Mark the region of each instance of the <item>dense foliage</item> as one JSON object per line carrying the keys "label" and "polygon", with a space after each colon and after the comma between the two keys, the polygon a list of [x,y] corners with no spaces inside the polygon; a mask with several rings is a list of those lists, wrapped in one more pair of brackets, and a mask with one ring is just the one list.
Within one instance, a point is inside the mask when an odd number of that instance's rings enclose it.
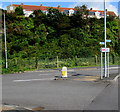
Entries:
{"label": "dense foliage", "polygon": [[[51,59],[57,56],[64,59],[69,58],[78,57],[84,57],[99,56],[100,54],[100,48],[105,46],[99,44],[99,42],[103,42],[104,40],[104,20],[103,18],[99,19],[95,18],[83,18],[83,14],[87,15],[86,8],[87,7],[76,7],[76,9],[78,9],[77,13],[70,16],[60,12],[59,10],[51,8],[48,9],[48,13],[47,15],[42,12],[43,11],[38,10],[34,11],[33,15],[30,15],[30,17],[24,17],[20,7],[17,7],[15,13],[6,13],[7,38],[8,58],[13,59],[18,57],[22,59],[34,57],[44,59],[48,58]],[[107,39],[109,39],[113,42],[107,44],[107,46],[110,47],[112,56],[116,56],[120,54],[120,46],[118,42],[118,19],[113,17],[107,17]],[[3,48],[3,60],[5,56],[4,50],[4,46]],[[81,12],[79,8],[84,8],[81,14]],[[3,36],[3,47],[4,45],[4,34]]]}

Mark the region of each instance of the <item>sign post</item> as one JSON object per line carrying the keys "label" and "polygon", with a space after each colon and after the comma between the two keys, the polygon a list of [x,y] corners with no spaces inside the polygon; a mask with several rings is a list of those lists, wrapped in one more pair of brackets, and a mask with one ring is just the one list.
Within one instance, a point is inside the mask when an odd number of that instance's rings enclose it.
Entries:
{"label": "sign post", "polygon": [[109,51],[108,53],[108,78],[109,76]]}
{"label": "sign post", "polygon": [[[109,77],[109,56],[110,48],[102,48],[100,49],[101,53],[101,78],[102,80],[104,75],[104,77]],[[105,53],[107,57],[106,62],[106,76],[105,74],[103,75],[103,53]],[[105,69],[104,67],[104,71],[105,73]]]}
{"label": "sign post", "polygon": [[101,53],[101,79],[103,79],[103,61],[102,56],[103,58],[102,53],[101,51]]}

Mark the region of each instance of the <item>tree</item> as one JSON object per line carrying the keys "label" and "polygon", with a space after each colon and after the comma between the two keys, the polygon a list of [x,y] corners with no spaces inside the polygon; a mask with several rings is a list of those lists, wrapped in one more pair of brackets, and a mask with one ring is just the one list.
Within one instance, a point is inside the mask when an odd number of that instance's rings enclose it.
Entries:
{"label": "tree", "polygon": [[[7,38],[8,36],[7,40],[8,52],[8,58],[14,58],[18,57],[21,59],[34,57],[36,60],[36,67],[37,69],[38,59],[39,57],[43,59],[48,58],[53,58],[57,56],[61,58],[65,58],[82,57],[87,56],[85,57],[94,56],[98,56],[100,52],[100,47],[99,42],[105,41],[104,40],[104,19],[91,18],[87,18],[87,7],[83,6],[75,8],[77,9],[75,10],[79,12],[77,12],[71,16],[68,16],[62,13],[57,9],[49,8],[48,10],[48,14],[46,15],[41,11],[40,10],[36,11],[33,12],[35,16],[31,17],[18,16],[18,15],[19,14],[13,13],[6,14]],[[120,54],[118,38],[118,19],[114,18],[107,18],[107,39],[109,39],[113,41],[111,43],[107,43],[107,45],[112,51],[113,59],[116,55]],[[4,38],[3,40],[2,39],[4,45]],[[3,51],[4,53],[4,49],[3,47]]]}
{"label": "tree", "polygon": [[[8,37],[10,38],[7,38],[8,46],[8,51],[10,54],[11,55],[15,54],[16,53],[20,53],[18,52],[23,51],[29,46],[33,36],[33,31],[32,33],[34,26],[34,24],[32,19],[30,18],[22,18],[18,21],[19,20],[15,20],[13,23],[7,24],[7,37]],[[28,57],[28,55],[25,56]]]}
{"label": "tree", "polygon": [[51,7],[52,8],[48,8],[47,21],[48,25],[47,23],[48,26],[54,26],[52,27],[57,28],[58,25],[61,17],[62,16],[61,12],[57,9],[55,9]]}
{"label": "tree", "polygon": [[35,38],[37,43],[42,45],[46,42],[47,30],[44,24],[40,24],[35,30],[35,34],[34,38]]}
{"label": "tree", "polygon": [[72,14],[74,15],[70,17],[71,22],[70,22],[72,27],[81,27],[82,28],[86,26],[87,24],[88,26],[88,12],[89,12],[86,5],[82,5],[84,6],[76,6],[75,9],[75,14]]}
{"label": "tree", "polygon": [[76,15],[78,15],[82,17],[82,19],[86,19],[88,16],[89,12],[86,5],[81,5],[83,6],[77,6],[75,7],[76,11]]}
{"label": "tree", "polygon": [[24,12],[22,7],[20,6],[18,7],[16,7],[15,12],[17,15],[24,15]]}
{"label": "tree", "polygon": [[35,10],[33,13],[33,18],[35,26],[37,27],[41,24],[43,24],[41,23],[47,24],[47,19],[46,14],[45,14],[40,10]]}

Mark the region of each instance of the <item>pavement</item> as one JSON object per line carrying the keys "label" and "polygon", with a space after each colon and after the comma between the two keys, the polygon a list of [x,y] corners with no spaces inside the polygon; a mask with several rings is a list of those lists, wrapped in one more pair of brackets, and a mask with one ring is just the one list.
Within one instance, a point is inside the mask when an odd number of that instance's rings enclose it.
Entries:
{"label": "pavement", "polygon": [[93,100],[90,104],[91,105],[88,105],[86,109],[89,110],[102,110],[100,109],[107,110],[119,110],[118,107],[119,107],[118,104],[118,81],[113,80],[112,83],[113,84],[111,84],[104,89],[103,92],[102,92],[95,98]]}
{"label": "pavement", "polygon": [[[73,72],[72,69],[68,70],[68,74],[70,74],[72,71],[72,75],[69,75],[68,78],[61,78],[61,76],[57,75],[56,74],[53,80],[66,80],[70,81],[71,80],[85,82],[101,82],[105,83],[103,82],[108,82],[109,85],[109,82],[117,81],[117,80],[119,76],[119,74],[117,73],[112,73],[109,78],[105,78],[102,80],[101,80],[99,75],[95,75],[83,74],[78,74],[80,73],[76,74],[76,72],[74,75],[74,69]],[[45,107],[35,107],[31,108],[19,106],[6,104],[2,104],[0,107],[0,110],[3,112],[9,112],[7,111],[15,112],[19,112],[17,111],[21,112],[21,111],[25,110],[25,112],[37,112],[45,109],[43,108]],[[85,108],[88,109],[88,110],[92,108],[96,107],[95,109],[95,110],[99,108],[100,109],[98,105],[97,104],[101,104],[101,108],[104,108],[104,105],[102,105],[102,102],[98,102],[98,103],[95,102],[97,102],[97,98],[94,98],[93,101],[93,103],[89,106]],[[46,72],[44,71],[49,72],[54,71],[56,70],[47,70],[49,71],[45,70],[41,70],[39,71],[33,71],[36,72]],[[102,95],[104,96],[103,99],[103,101],[105,97],[105,93],[109,91],[103,90],[105,91],[105,92],[99,95],[102,96]],[[94,69],[98,69],[96,68],[87,68],[86,70]],[[112,98],[110,97],[115,93],[111,93],[111,96],[108,98]],[[80,69],[82,70],[85,70],[85,68]],[[108,101],[107,103],[109,102],[109,101],[110,100],[106,100],[104,101]],[[97,106],[94,106],[95,104],[96,103],[96,105]],[[114,86],[109,87],[111,88],[112,87]],[[79,69],[75,69],[78,70],[79,70]],[[110,91],[111,89],[108,90]],[[98,98],[99,100],[99,97]]]}
{"label": "pavement", "polygon": [[44,107],[30,108],[23,107],[14,105],[10,105],[4,104],[1,106],[0,107],[0,112],[36,112],[40,111],[44,109]]}

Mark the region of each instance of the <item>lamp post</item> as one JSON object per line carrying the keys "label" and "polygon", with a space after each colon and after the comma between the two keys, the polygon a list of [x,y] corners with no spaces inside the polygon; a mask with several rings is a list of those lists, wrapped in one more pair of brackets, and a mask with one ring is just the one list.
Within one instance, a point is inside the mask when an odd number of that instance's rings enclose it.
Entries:
{"label": "lamp post", "polygon": [[[107,40],[106,37],[106,5],[105,0],[104,1],[104,42],[100,42],[101,45],[104,45],[104,48],[101,48],[101,79],[103,79],[103,75],[104,77],[109,77],[109,56],[110,48],[107,48],[106,44],[107,42],[111,42],[111,40]],[[103,74],[103,69],[102,64],[103,66],[102,60],[103,62],[102,57],[103,56],[102,53],[105,53],[104,60],[104,75]],[[107,54],[108,54],[108,55],[107,56]]]}
{"label": "lamp post", "polygon": [[7,50],[6,37],[6,28],[5,15],[5,11],[4,13],[4,33],[5,45],[5,64],[7,69],[8,67],[7,54]]}
{"label": "lamp post", "polygon": [[[105,0],[104,1],[104,41],[105,43],[104,46],[106,50],[106,5]],[[106,55],[106,51],[105,53],[105,58],[104,62],[105,60],[104,65],[104,76],[107,77],[107,63],[106,60],[107,62],[106,58],[107,56]]]}

